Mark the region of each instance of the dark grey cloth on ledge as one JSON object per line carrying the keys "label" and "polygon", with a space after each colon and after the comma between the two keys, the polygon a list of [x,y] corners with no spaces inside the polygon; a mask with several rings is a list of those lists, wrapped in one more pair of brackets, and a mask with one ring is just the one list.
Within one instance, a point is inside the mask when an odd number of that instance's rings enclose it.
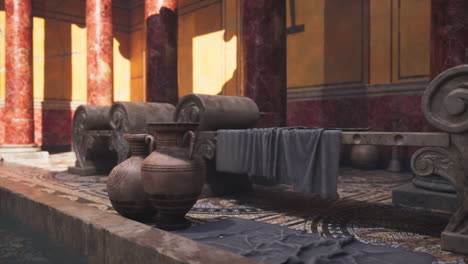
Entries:
{"label": "dark grey cloth on ledge", "polygon": [[296,128],[262,128],[258,129],[232,130],[217,130],[216,167],[218,171],[248,175],[254,184],[291,184],[296,191],[311,194],[317,194],[326,199],[334,199],[338,198],[336,186],[338,173],[341,142],[341,131],[335,130]]}
{"label": "dark grey cloth on ledge", "polygon": [[[173,232],[175,233],[206,244],[233,252],[249,258],[271,264],[332,264],[376,264],[380,263],[391,264],[415,264],[432,263],[434,256],[424,253],[417,253],[402,249],[369,245],[356,241],[353,237],[337,238],[322,238],[316,233],[312,234],[294,230],[285,227],[249,220],[237,218],[228,218],[216,222],[212,222],[184,230]],[[223,263],[222,258],[218,262]]]}

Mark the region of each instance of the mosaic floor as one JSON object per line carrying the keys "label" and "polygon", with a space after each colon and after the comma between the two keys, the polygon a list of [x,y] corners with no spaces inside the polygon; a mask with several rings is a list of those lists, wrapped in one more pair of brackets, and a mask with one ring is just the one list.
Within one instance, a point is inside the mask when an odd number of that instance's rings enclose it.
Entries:
{"label": "mosaic floor", "polygon": [[[382,171],[360,171],[344,168],[340,173],[338,189],[341,198],[336,201],[326,200],[304,195],[291,191],[288,186],[278,186],[274,188],[255,186],[255,191],[249,194],[228,197],[200,199],[187,216],[195,225],[229,216],[233,216],[286,226],[293,229],[317,232],[326,237],[355,236],[359,241],[369,244],[406,248],[414,251],[430,253],[437,257],[435,263],[468,263],[468,256],[442,251],[440,247],[440,234],[447,223],[450,215],[444,213],[404,208],[396,208],[391,205],[391,190],[396,187],[411,180],[411,174],[395,174]],[[36,167],[27,167],[14,164],[0,164],[0,176],[25,183],[42,191],[91,206],[110,213],[115,213],[107,197],[105,176],[80,177],[66,173],[65,169],[74,163],[73,153],[51,155],[48,161],[29,161],[22,164]]]}

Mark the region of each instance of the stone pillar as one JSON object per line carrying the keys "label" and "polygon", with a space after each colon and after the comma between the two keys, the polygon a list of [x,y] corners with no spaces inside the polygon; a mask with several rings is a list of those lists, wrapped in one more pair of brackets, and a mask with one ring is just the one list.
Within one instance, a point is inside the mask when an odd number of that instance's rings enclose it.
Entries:
{"label": "stone pillar", "polygon": [[6,20],[6,30],[5,34],[6,42],[5,56],[6,72],[6,89],[5,112],[5,141],[6,145],[34,145],[34,125],[33,102],[33,82],[32,47],[32,19],[31,0],[5,0]]}
{"label": "stone pillar", "polygon": [[112,0],[86,0],[86,16],[87,38],[87,103],[90,105],[105,105],[110,106],[113,102],[113,43],[112,10]]}
{"label": "stone pillar", "polygon": [[452,67],[459,65],[468,63],[468,19],[466,19],[468,12],[468,1],[462,0],[432,0],[431,5],[432,10],[431,19],[432,23],[431,28],[431,77],[432,79],[442,72]]}
{"label": "stone pillar", "polygon": [[242,44],[242,64],[243,86],[244,95],[253,99],[257,104],[261,113],[261,118],[258,127],[280,126],[284,126],[286,122],[286,5],[285,0],[241,0],[242,16],[241,38]]}
{"label": "stone pillar", "polygon": [[176,104],[178,100],[177,38],[178,24],[177,10],[178,0],[145,0],[145,16],[147,37],[146,46],[146,102],[160,102]]}
{"label": "stone pillar", "polygon": [[[431,37],[430,72],[432,80],[445,70],[455,66],[468,63],[468,20],[466,19],[468,11],[468,1],[464,0],[431,0]],[[458,203],[455,188],[445,179],[437,175],[432,175],[424,177],[416,176],[411,183],[399,186],[392,191],[393,203],[400,206],[411,207],[419,207],[451,211],[456,211]]]}

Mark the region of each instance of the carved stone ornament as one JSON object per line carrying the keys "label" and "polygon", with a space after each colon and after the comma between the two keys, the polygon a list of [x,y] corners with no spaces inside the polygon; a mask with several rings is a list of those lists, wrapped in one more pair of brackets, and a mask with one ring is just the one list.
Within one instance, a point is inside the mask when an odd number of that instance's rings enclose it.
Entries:
{"label": "carved stone ornament", "polygon": [[428,176],[434,174],[441,176],[453,184],[457,192],[458,208],[451,218],[449,223],[442,234],[441,241],[441,245],[442,249],[461,253],[468,254],[468,109],[467,105],[468,95],[468,65],[461,65],[450,69],[442,73],[434,79],[426,89],[422,99],[422,108],[427,120],[433,125],[442,130],[449,132],[450,140],[450,147],[445,148],[439,147],[426,147],[421,149],[414,154],[411,161],[411,165],[415,174],[419,176]]}
{"label": "carved stone ornament", "polygon": [[173,105],[165,103],[125,102],[115,102],[110,109],[110,125],[113,131],[110,147],[118,154],[118,163],[119,163],[127,159],[130,155],[130,146],[123,136],[125,134],[147,134],[146,125],[151,122],[168,122],[172,121],[175,109]]}
{"label": "carved stone ornament", "polygon": [[77,159],[75,167],[70,167],[68,172],[81,175],[93,175],[107,173],[115,164],[115,154],[108,147],[111,134],[108,116],[110,107],[106,106],[100,106],[80,105],[75,112],[73,121],[72,132],[73,148]]}
{"label": "carved stone ornament", "polygon": [[436,127],[447,132],[458,133],[464,132],[468,130],[468,113],[467,109],[468,91],[468,65],[462,65],[450,69],[442,73],[433,80],[426,89],[422,98],[422,109],[427,120]]}

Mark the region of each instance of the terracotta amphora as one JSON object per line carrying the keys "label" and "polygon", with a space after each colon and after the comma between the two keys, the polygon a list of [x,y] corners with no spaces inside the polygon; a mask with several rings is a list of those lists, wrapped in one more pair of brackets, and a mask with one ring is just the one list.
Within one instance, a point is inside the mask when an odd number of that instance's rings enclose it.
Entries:
{"label": "terracotta amphora", "polygon": [[196,136],[194,132],[198,127],[198,123],[149,123],[147,129],[149,133],[153,136],[154,144],[154,150],[143,162],[141,168],[142,183],[152,205],[157,210],[156,223],[156,227],[166,230],[174,230],[186,228],[190,226],[190,222],[185,219],[185,215],[193,206],[196,202],[202,190],[206,177],[206,168],[204,160],[198,155],[194,151]]}
{"label": "terracotta amphora", "polygon": [[123,134],[124,138],[130,145],[131,153],[131,157],[116,166],[109,175],[107,181],[107,191],[112,205],[117,212],[123,216],[136,220],[148,220],[155,216],[156,211],[149,202],[147,195],[144,190],[141,181],[141,165],[144,160],[152,150],[146,142],[147,134]]}

